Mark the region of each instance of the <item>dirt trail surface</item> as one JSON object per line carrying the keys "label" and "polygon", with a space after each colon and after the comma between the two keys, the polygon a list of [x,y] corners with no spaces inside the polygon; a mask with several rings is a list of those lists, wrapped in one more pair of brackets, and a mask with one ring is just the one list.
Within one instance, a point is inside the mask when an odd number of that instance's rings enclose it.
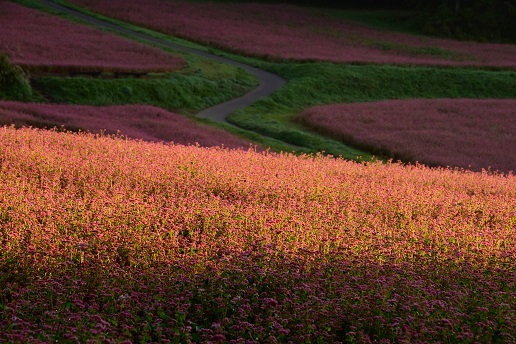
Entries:
{"label": "dirt trail surface", "polygon": [[244,108],[264,97],[268,96],[284,85],[286,81],[277,75],[258,69],[246,64],[212,54],[193,48],[174,43],[126,28],[113,23],[96,18],[48,0],[42,0],[42,3],[54,9],[73,16],[85,22],[101,27],[107,28],[115,32],[126,35],[161,46],[174,49],[185,52],[191,53],[220,62],[239,67],[252,74],[258,79],[259,86],[241,97],[237,98],[231,100],[203,110],[197,114],[200,117],[207,118],[214,121],[228,123],[226,117],[233,112]]}

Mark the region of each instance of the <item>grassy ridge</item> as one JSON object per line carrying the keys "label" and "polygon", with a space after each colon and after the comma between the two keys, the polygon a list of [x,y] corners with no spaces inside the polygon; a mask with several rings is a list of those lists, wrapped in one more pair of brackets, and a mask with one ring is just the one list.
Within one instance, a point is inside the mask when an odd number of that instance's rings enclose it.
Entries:
{"label": "grassy ridge", "polygon": [[241,69],[195,57],[188,56],[188,67],[181,71],[162,76],[149,79],[124,78],[120,79],[70,78],[55,77],[39,78],[35,80],[36,87],[46,96],[49,101],[60,103],[92,105],[139,104],[154,105],[184,113],[194,113],[202,109],[242,95],[255,86],[257,82],[255,78]]}

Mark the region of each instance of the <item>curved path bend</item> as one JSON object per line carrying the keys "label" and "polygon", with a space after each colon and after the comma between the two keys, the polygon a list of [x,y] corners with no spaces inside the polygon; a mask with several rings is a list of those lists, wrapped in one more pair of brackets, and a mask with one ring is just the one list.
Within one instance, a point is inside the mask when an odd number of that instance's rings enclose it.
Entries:
{"label": "curved path bend", "polygon": [[268,96],[278,89],[285,85],[286,81],[278,75],[253,67],[249,65],[193,48],[174,43],[123,27],[113,23],[96,18],[49,0],[41,0],[42,3],[51,8],[67,14],[93,25],[110,29],[112,31],[145,41],[156,45],[194,54],[200,56],[224,63],[239,67],[252,74],[257,78],[259,85],[253,90],[242,96],[203,110],[197,114],[200,117],[209,119],[214,121],[228,123],[226,119],[228,115],[235,111],[242,109],[252,104],[262,98]]}

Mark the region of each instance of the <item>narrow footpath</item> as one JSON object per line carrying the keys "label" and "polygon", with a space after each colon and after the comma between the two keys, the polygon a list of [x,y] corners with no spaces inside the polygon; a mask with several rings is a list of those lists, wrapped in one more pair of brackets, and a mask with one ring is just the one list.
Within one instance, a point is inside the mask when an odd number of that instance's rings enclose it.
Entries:
{"label": "narrow footpath", "polygon": [[51,8],[65,13],[83,21],[94,25],[100,27],[108,28],[109,30],[160,46],[194,54],[200,56],[224,63],[239,67],[252,74],[257,78],[259,85],[253,90],[242,96],[203,110],[197,114],[200,117],[209,119],[214,121],[228,123],[226,117],[236,111],[247,107],[260,99],[268,96],[278,89],[285,85],[286,81],[278,75],[253,67],[249,65],[193,48],[174,43],[123,27],[116,24],[93,17],[49,0],[41,0],[43,4]]}

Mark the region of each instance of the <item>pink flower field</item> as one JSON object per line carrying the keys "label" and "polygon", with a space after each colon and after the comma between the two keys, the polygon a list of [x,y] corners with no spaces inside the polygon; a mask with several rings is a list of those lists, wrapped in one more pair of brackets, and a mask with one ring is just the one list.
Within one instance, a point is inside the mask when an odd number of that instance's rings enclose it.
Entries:
{"label": "pink flower field", "polygon": [[365,103],[342,104],[319,106],[307,110],[298,117],[301,122],[316,130],[330,135],[338,139],[377,153],[389,155],[393,158],[413,162],[418,161],[426,164],[467,168],[478,171],[489,168],[505,172],[516,171],[516,100],[433,99],[435,100],[395,100]]}
{"label": "pink flower field", "polygon": [[136,42],[86,26],[73,23],[67,20],[10,2],[0,0],[0,53],[7,53],[10,57],[11,62],[30,70],[47,71],[65,71],[82,72],[86,71],[109,72],[158,72],[178,70],[185,64],[182,58]]}
{"label": "pink flower field", "polygon": [[376,163],[362,164],[320,156],[299,156],[142,142],[104,136],[4,127],[0,129],[0,343],[141,343],[145,342],[180,343],[514,343],[516,339],[516,222],[516,176]]}
{"label": "pink flower field", "polygon": [[204,125],[196,123],[179,114],[173,113],[156,107],[143,105],[101,106],[62,105],[27,103],[4,101],[0,101],[0,125],[13,124],[19,127],[23,126],[44,127],[51,128],[56,126],[71,130],[89,131],[93,133],[120,134],[131,138],[149,141],[172,141],[177,144],[198,144],[206,147],[222,145],[229,148],[250,147],[249,142],[232,135],[225,131]]}
{"label": "pink flower field", "polygon": [[299,7],[280,4],[234,3],[198,3],[169,0],[154,0],[150,1],[132,0],[72,0],[71,2],[112,17],[127,21],[169,34],[230,50],[239,53],[274,59],[310,60],[353,63],[477,66],[506,67],[514,68],[516,64],[516,46],[512,45],[472,43],[387,32],[369,28],[365,26],[338,19],[322,12],[317,12]]}

